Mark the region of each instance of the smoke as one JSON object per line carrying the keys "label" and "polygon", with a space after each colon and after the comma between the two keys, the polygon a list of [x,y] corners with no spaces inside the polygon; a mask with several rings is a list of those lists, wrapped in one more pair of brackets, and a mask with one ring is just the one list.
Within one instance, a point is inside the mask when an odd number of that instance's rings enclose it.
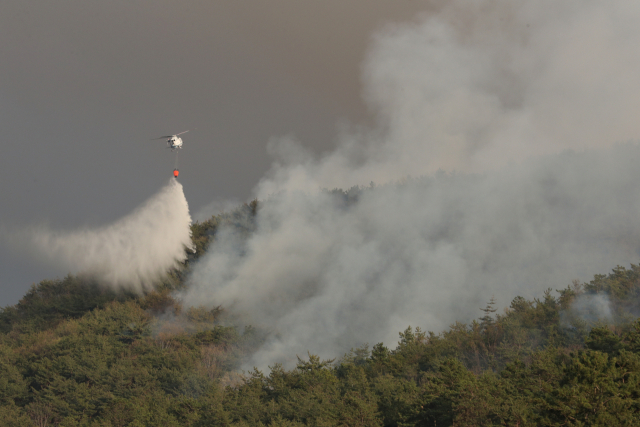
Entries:
{"label": "smoke", "polygon": [[30,232],[30,248],[44,259],[70,271],[89,275],[115,288],[121,287],[140,292],[151,285],[170,269],[186,258],[185,248],[191,248],[190,228],[191,220],[182,185],[174,178],[167,185],[132,213],[111,225],[96,229],[88,229],[73,231],[55,231],[43,227]]}
{"label": "smoke", "polygon": [[271,148],[285,167],[274,169],[257,191],[260,198],[289,186],[314,190],[319,185],[330,188],[391,181],[407,175],[417,176],[442,169],[474,172],[490,170],[535,156],[571,149],[595,148],[637,138],[640,133],[636,112],[640,110],[640,56],[633,54],[640,40],[640,6],[627,2],[564,1],[512,2],[505,0],[432,1],[430,11],[411,24],[392,25],[375,35],[363,68],[364,96],[380,123],[376,129],[348,129],[341,134],[338,150],[318,161],[300,161],[301,150]]}
{"label": "smoke", "polygon": [[[317,159],[290,137],[271,140],[268,149],[275,159],[272,169],[260,182],[254,192],[263,203],[257,218],[257,231],[247,239],[230,229],[220,231],[213,246],[193,272],[189,289],[182,297],[186,305],[222,305],[253,323],[272,328],[274,338],[255,355],[253,363],[259,367],[292,360],[308,351],[332,358],[363,342],[394,344],[398,332],[411,325],[438,331],[455,321],[475,319],[492,295],[505,307],[515,296],[536,297],[547,287],[562,288],[574,279],[586,280],[619,264],[637,262],[640,246],[636,215],[640,206],[640,147],[636,144],[613,144],[640,136],[640,123],[634,115],[640,108],[640,58],[633,54],[640,40],[640,5],[616,1],[604,4],[590,1],[432,1],[429,10],[414,23],[392,26],[377,34],[363,69],[366,98],[379,119],[375,129],[347,128],[340,132],[337,150]],[[318,188],[347,188],[372,182],[391,184],[355,191],[359,201],[348,206]],[[421,178],[396,181],[409,175]]]}
{"label": "smoke", "polygon": [[614,320],[613,311],[611,306],[611,302],[608,296],[604,294],[581,294],[575,298],[570,307],[567,311],[561,313],[561,324],[565,327],[575,327],[574,323],[575,319],[586,324],[587,326],[591,326],[599,322],[605,322],[609,323]]}
{"label": "smoke", "polygon": [[209,219],[213,216],[219,214],[223,212],[231,212],[243,203],[238,199],[217,199],[204,206],[197,210],[193,215],[194,221],[205,221]]}

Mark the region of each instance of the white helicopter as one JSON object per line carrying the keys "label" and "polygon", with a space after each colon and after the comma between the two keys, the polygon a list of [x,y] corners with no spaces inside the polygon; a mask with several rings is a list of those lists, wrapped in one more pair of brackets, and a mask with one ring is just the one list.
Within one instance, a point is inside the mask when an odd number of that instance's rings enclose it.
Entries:
{"label": "white helicopter", "polygon": [[158,138],[153,139],[153,140],[164,139],[166,138],[168,147],[173,151],[177,150],[182,148],[183,144],[182,138],[179,137],[179,135],[189,132],[189,130],[173,135],[166,136],[162,136]]}

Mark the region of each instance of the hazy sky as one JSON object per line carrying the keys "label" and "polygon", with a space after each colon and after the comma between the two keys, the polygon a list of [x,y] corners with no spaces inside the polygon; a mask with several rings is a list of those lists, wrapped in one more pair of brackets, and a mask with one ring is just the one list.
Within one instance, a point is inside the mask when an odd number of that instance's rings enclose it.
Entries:
{"label": "hazy sky", "polygon": [[[293,0],[248,1],[130,1],[90,2],[73,0],[57,3],[40,0],[25,2],[10,0],[0,2],[0,119],[4,149],[0,161],[0,221],[5,229],[45,223],[54,228],[70,229],[107,224],[127,214],[162,187],[173,168],[173,157],[160,141],[150,142],[150,138],[196,128],[185,136],[185,147],[180,154],[180,178],[193,215],[200,219],[215,212],[205,209],[211,202],[233,199],[244,201],[271,163],[265,148],[270,137],[292,134],[317,153],[333,149],[336,125],[344,120],[354,123],[370,120],[361,97],[361,65],[373,32],[391,21],[407,21],[430,3],[425,1],[331,0],[304,2]],[[15,303],[34,282],[63,275],[67,272],[41,265],[1,244],[0,251],[0,305]]]}

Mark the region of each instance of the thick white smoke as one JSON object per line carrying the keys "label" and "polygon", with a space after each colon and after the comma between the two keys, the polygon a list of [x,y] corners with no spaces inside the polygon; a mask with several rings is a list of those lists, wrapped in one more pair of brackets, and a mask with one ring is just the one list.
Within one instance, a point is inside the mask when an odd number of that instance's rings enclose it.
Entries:
{"label": "thick white smoke", "polygon": [[[379,118],[377,129],[343,131],[337,150],[317,160],[291,139],[274,140],[269,147],[276,160],[271,171],[256,188],[256,197],[267,201],[259,212],[257,232],[245,242],[229,230],[221,230],[211,250],[194,271],[189,292],[183,296],[186,304],[221,304],[274,331],[274,339],[255,355],[254,364],[261,366],[285,361],[310,351],[331,358],[362,342],[394,344],[398,332],[411,325],[437,331],[454,321],[475,319],[493,294],[504,307],[516,296],[539,296],[546,287],[563,288],[574,279],[586,280],[619,264],[637,262],[640,246],[636,215],[640,206],[640,147],[635,144],[611,145],[640,137],[640,123],[635,115],[640,109],[640,58],[634,52],[640,41],[640,6],[627,1],[462,1],[434,1],[417,23],[391,27],[377,35],[364,68],[366,96]],[[317,189],[392,182],[409,175],[422,178],[365,191],[357,203],[347,208]],[[433,173],[439,169],[464,171],[458,174]]]}
{"label": "thick white smoke", "polygon": [[285,188],[316,190],[318,186],[347,188],[352,185],[387,182],[408,174],[415,176],[439,170],[483,171],[538,155],[556,152],[570,148],[593,148],[638,138],[640,126],[637,116],[640,106],[640,56],[635,54],[640,38],[640,4],[618,0],[611,2],[573,0],[561,1],[458,0],[434,1],[430,11],[413,24],[393,25],[376,35],[363,68],[366,98],[380,120],[378,129],[345,132],[336,151],[318,161],[312,161],[299,147],[274,145],[271,149],[281,162],[260,185],[257,196],[262,197]]}
{"label": "thick white smoke", "polygon": [[125,288],[139,292],[148,287],[170,269],[186,258],[185,248],[191,248],[190,215],[182,185],[175,179],[171,179],[168,185],[129,215],[110,225],[101,228],[70,231],[57,231],[41,228],[31,232],[32,248],[42,257],[58,266],[75,273],[88,274],[111,286]]}

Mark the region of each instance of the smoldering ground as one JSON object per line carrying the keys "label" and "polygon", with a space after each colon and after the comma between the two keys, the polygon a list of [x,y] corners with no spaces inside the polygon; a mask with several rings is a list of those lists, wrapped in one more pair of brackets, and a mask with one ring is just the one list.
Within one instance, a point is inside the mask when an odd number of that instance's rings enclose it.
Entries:
{"label": "smoldering ground", "polygon": [[[44,227],[35,228],[27,232],[27,249],[44,260],[71,272],[89,275],[114,288],[124,288],[139,292],[149,287],[170,269],[186,258],[185,248],[191,248],[190,216],[188,206],[181,183],[172,178],[168,184],[129,215],[110,225],[101,228],[60,231]],[[21,240],[25,233],[16,233],[16,240]]]}
{"label": "smoldering ground", "polygon": [[[639,146],[613,143],[639,138],[640,84],[640,57],[634,54],[640,39],[640,6],[626,2],[479,1],[436,1],[413,23],[389,27],[376,35],[363,70],[366,98],[379,119],[376,129],[342,128],[336,150],[320,158],[313,157],[291,137],[270,142],[270,151],[275,158],[271,171],[256,187],[255,196],[264,201],[257,217],[257,231],[246,240],[230,230],[220,230],[209,252],[195,268],[183,300],[187,305],[220,304],[246,317],[245,321],[270,327],[275,337],[256,354],[252,363],[262,367],[310,352],[333,358],[355,345],[382,341],[393,346],[398,332],[410,325],[438,331],[455,321],[475,319],[492,295],[504,307],[516,296],[538,297],[546,287],[563,288],[574,279],[586,280],[617,265],[638,261],[640,243],[636,218],[640,202]],[[389,184],[361,192],[358,202],[346,208],[321,188],[347,188],[372,182]],[[393,183],[408,175],[421,178]]]}

